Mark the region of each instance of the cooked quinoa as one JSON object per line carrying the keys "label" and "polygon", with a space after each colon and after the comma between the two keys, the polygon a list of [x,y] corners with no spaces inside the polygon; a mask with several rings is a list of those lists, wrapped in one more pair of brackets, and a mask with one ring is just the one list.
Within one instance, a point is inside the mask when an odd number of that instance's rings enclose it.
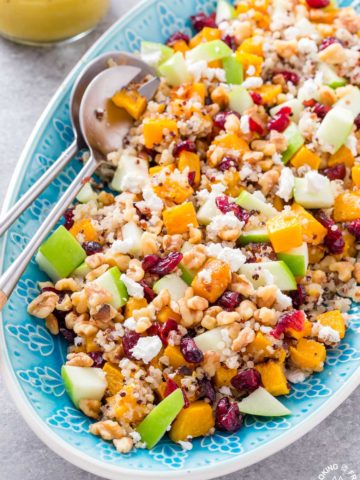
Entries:
{"label": "cooked quinoa", "polygon": [[[40,284],[41,293],[28,307],[29,313],[44,320],[52,335],[62,335],[69,342],[66,366],[103,370],[106,385],[100,396],[77,399],[77,408],[94,420],[90,432],[112,442],[120,454],[147,444],[136,429],[157,404],[180,387],[185,405],[168,430],[171,439],[189,450],[191,438],[214,433],[216,429],[234,432],[241,428],[243,415],[237,403],[261,387],[274,396],[288,395],[291,386],[324,369],[327,350],[337,346],[347,331],[350,302],[360,300],[358,246],[360,235],[360,93],[360,17],[350,8],[337,8],[327,0],[286,1],[246,0],[237,3],[235,17],[198,14],[192,19],[196,34],[190,39],[179,31],[166,42],[182,66],[180,80],[168,74],[166,58],[160,66],[161,50],[151,57],[162,74],[161,83],[155,97],[146,104],[133,91],[130,104],[126,105],[128,92],[113,98],[137,118],[121,149],[108,155],[108,165],[117,170],[108,192],[91,180],[90,198],[65,212],[65,227],[83,248],[85,261],[67,277]],[[202,44],[223,41],[224,56],[211,61],[197,58],[194,52]],[[107,273],[115,275],[122,288],[120,304],[102,280]],[[337,125],[331,136],[324,125],[332,121]],[[335,138],[343,126],[346,131],[341,139]]]}

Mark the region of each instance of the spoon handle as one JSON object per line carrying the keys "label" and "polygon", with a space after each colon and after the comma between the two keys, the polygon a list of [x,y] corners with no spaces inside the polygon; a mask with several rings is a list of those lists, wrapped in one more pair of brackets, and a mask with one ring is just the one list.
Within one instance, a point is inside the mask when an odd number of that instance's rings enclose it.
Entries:
{"label": "spoon handle", "polygon": [[87,180],[95,171],[98,165],[94,157],[91,156],[76,177],[45,219],[42,225],[37,231],[29,243],[17,258],[3,274],[0,278],[0,310],[2,310],[18,281],[34,254],[45,238],[59,219],[67,207],[76,196],[83,186],[83,182]]}
{"label": "spoon handle", "polygon": [[76,140],[75,140],[46,171],[16,203],[0,218],[0,236],[4,234],[15,221],[60,173],[78,151],[78,146]]}

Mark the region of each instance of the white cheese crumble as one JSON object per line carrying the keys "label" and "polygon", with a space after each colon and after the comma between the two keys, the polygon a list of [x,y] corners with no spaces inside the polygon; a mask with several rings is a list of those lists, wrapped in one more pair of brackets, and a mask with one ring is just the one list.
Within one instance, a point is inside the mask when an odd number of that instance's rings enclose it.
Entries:
{"label": "white cheese crumble", "polygon": [[146,207],[149,209],[153,212],[160,212],[163,210],[164,204],[160,197],[157,196],[154,191],[152,187],[147,185],[143,188],[142,194],[144,201],[142,202],[138,202],[137,204],[138,208],[143,209],[141,208]]}
{"label": "white cheese crumble", "polygon": [[291,169],[287,167],[284,167],[281,172],[280,178],[279,181],[279,186],[277,192],[278,196],[286,201],[288,201],[292,198],[293,194],[294,182],[294,176]]}
{"label": "white cheese crumble", "polygon": [[249,118],[249,116],[247,115],[242,115],[240,121],[240,128],[243,133],[246,134],[250,133]]}
{"label": "white cheese crumble", "polygon": [[191,442],[187,441],[181,441],[181,440],[177,442],[182,448],[185,452],[186,451],[192,450],[193,446]]}
{"label": "white cheese crumble", "polygon": [[263,85],[263,81],[261,77],[257,77],[253,76],[246,79],[242,84],[243,87],[248,89],[259,88]]}
{"label": "white cheese crumble", "polygon": [[328,179],[322,175],[315,171],[311,170],[305,174],[306,184],[306,188],[309,193],[314,194],[321,192],[322,189],[327,187],[328,185]]}
{"label": "white cheese crumble", "polygon": [[250,65],[247,70],[247,72],[246,70],[247,75],[252,76],[255,74],[256,70],[254,66],[252,65]]}
{"label": "white cheese crumble", "polygon": [[123,179],[121,185],[122,189],[125,191],[133,193],[139,193],[143,190],[142,189],[146,184],[148,180],[148,178],[140,173],[141,172],[131,172],[127,174],[126,174]]}
{"label": "white cheese crumble", "polygon": [[128,329],[134,331],[136,330],[137,323],[133,317],[130,317],[126,319],[123,325]]}
{"label": "white cheese crumble", "polygon": [[307,38],[301,38],[298,42],[297,47],[299,52],[303,54],[313,54],[317,52],[317,46],[315,42],[314,41]]}
{"label": "white cheese crumble", "polygon": [[297,370],[286,370],[285,373],[286,377],[288,381],[295,384],[298,383],[302,383],[307,378],[308,374],[300,370],[296,369]]}
{"label": "white cheese crumble", "polygon": [[125,274],[122,274],[120,278],[123,282],[124,283],[127,290],[129,296],[131,296],[135,298],[143,298],[144,296],[144,288],[138,283],[133,280]]}
{"label": "white cheese crumble", "polygon": [[213,257],[228,263],[232,272],[237,272],[240,268],[245,262],[246,258],[240,249],[232,248],[228,247],[224,247],[220,244],[211,243],[207,247],[207,252],[208,256]]}
{"label": "white cheese crumble", "polygon": [[198,81],[204,76],[207,69],[208,69],[207,62],[203,60],[202,60],[192,63],[188,63],[187,61],[188,69],[189,73],[193,76],[194,81]]}
{"label": "white cheese crumble", "polygon": [[212,277],[211,276],[211,272],[205,268],[204,267],[197,275],[198,279],[202,281],[202,282],[206,284],[210,284],[211,282]]}
{"label": "white cheese crumble", "polygon": [[133,239],[128,238],[124,240],[118,240],[114,241],[111,247],[111,252],[116,252],[124,254],[128,254],[134,245]]}
{"label": "white cheese crumble", "polygon": [[241,221],[235,216],[234,212],[228,212],[225,214],[221,214],[213,217],[210,223],[207,227],[207,233],[211,238],[215,238],[219,232],[225,229],[237,229],[241,230],[245,223]]}
{"label": "white cheese crumble", "polygon": [[299,89],[298,94],[298,98],[300,102],[304,102],[305,100],[316,99],[314,100],[319,100],[319,86],[315,81],[314,79],[309,79],[304,82],[304,83]]}
{"label": "white cheese crumble", "polygon": [[241,181],[242,180],[246,180],[244,179],[248,178],[254,173],[252,168],[251,167],[248,163],[244,163],[239,173]]}
{"label": "white cheese crumble", "polygon": [[329,326],[324,326],[318,322],[317,322],[313,325],[312,329],[312,333],[313,335],[317,335],[318,339],[322,341],[327,344],[332,344],[340,342],[340,337],[339,332],[335,330]]}
{"label": "white cheese crumble", "polygon": [[276,293],[276,306],[279,310],[283,311],[292,306],[292,299],[281,291],[279,288]]}
{"label": "white cheese crumble", "polygon": [[137,343],[130,351],[135,359],[141,360],[145,363],[149,363],[160,351],[162,347],[162,343],[159,337],[156,335],[154,336],[140,337]]}

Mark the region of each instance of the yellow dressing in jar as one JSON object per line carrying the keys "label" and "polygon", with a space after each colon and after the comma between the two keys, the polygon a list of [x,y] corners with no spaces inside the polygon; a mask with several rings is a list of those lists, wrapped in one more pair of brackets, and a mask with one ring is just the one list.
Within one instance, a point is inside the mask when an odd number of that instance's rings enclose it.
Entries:
{"label": "yellow dressing in jar", "polygon": [[106,12],[109,4],[109,0],[0,0],[0,33],[6,37],[23,43],[40,44],[46,44],[65,40],[76,37],[89,31],[94,27]]}

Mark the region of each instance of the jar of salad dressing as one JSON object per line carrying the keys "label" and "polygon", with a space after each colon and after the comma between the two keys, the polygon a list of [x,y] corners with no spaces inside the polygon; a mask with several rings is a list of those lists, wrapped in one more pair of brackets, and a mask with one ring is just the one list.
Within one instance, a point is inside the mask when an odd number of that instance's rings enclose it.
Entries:
{"label": "jar of salad dressing", "polygon": [[0,35],[18,42],[37,45],[51,44],[57,42],[77,38],[85,34],[95,27],[98,22],[106,12],[109,4],[109,0],[0,0]]}

